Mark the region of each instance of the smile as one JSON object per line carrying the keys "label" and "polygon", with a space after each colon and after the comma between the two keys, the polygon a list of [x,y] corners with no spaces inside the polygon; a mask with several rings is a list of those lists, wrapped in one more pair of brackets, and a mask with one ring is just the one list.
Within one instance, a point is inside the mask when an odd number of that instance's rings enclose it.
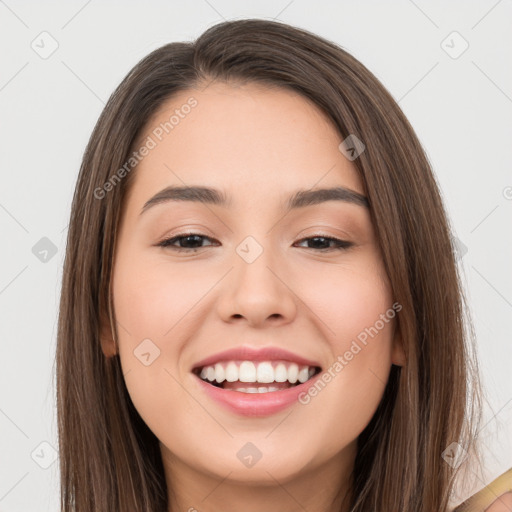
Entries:
{"label": "smile", "polygon": [[193,371],[201,380],[218,388],[245,393],[266,393],[275,392],[303,384],[320,371],[319,367],[303,365],[288,361],[249,361],[221,361],[213,365],[197,368]]}

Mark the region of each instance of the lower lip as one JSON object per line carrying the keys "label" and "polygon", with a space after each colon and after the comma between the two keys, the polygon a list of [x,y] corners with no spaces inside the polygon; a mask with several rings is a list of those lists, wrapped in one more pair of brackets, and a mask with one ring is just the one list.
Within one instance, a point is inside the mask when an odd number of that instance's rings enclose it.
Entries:
{"label": "lower lip", "polygon": [[271,415],[287,408],[295,402],[298,402],[298,397],[302,392],[306,392],[321,374],[321,371],[306,382],[283,390],[263,393],[246,393],[220,388],[207,383],[194,374],[194,377],[207,395],[214,400],[231,411],[243,416],[261,417]]}

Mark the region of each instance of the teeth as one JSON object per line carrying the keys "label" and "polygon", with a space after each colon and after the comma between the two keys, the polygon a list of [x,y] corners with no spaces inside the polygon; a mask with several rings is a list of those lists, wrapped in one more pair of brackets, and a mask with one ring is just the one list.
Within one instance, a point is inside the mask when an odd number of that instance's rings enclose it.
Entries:
{"label": "teeth", "polygon": [[286,382],[288,378],[288,374],[286,366],[282,363],[279,363],[276,368],[274,374],[274,378],[276,382]]}
{"label": "teeth", "polygon": [[[265,361],[257,363],[250,361],[228,362],[217,363],[213,366],[203,367],[200,373],[200,377],[206,381],[221,383],[225,381],[230,382],[240,381],[246,383],[259,383],[288,382],[292,384],[305,382],[315,374],[315,367],[304,366],[300,366],[295,363],[285,362],[275,362]],[[264,387],[254,388],[249,387],[243,388],[239,389],[249,393],[254,392],[267,392],[262,390],[268,389]]]}
{"label": "teeth", "polygon": [[[257,382],[262,383],[269,383],[274,382],[274,370],[270,362],[261,362],[257,368]],[[242,364],[241,367],[242,369]]]}
{"label": "teeth", "polygon": [[298,365],[294,363],[289,366],[288,371],[288,381],[291,383],[296,383],[298,375],[299,370]]}
{"label": "teeth", "polygon": [[215,379],[218,383],[222,383],[226,378],[225,376],[225,372],[224,367],[220,364],[216,364],[215,367]]}
{"label": "teeth", "polygon": [[215,380],[215,375],[216,373],[214,368],[212,367],[208,367],[207,369],[206,378],[211,381]]}
{"label": "teeth", "polygon": [[309,368],[307,367],[302,367],[298,373],[298,378],[299,382],[303,383],[307,381],[309,378]]}
{"label": "teeth", "polygon": [[257,373],[256,368],[253,362],[248,361],[244,361],[240,364],[239,371],[239,375],[238,380],[241,382],[257,382]]}
{"label": "teeth", "polygon": [[233,362],[231,362],[227,365],[225,373],[226,381],[229,382],[234,382],[238,380],[238,368],[236,364]]}
{"label": "teeth", "polygon": [[231,391],[235,391],[245,393],[262,393],[278,391],[281,389],[273,386],[268,386],[270,387],[263,387],[255,388],[257,387],[246,388],[242,387],[238,388],[235,388]]}

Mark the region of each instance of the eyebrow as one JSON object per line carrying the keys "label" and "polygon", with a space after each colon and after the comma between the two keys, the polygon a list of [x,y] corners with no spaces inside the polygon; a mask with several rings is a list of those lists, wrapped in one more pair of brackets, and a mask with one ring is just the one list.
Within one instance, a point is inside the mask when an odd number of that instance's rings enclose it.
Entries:
{"label": "eyebrow", "polygon": [[[149,199],[144,205],[141,210],[140,215],[147,211],[153,206],[171,201],[189,201],[226,207],[231,206],[231,199],[222,191],[213,188],[202,186],[168,186]],[[294,209],[334,200],[353,204],[368,208],[369,204],[368,199],[363,195],[344,187],[339,186],[332,188],[327,188],[311,190],[298,190],[288,199],[287,206],[288,211]]]}

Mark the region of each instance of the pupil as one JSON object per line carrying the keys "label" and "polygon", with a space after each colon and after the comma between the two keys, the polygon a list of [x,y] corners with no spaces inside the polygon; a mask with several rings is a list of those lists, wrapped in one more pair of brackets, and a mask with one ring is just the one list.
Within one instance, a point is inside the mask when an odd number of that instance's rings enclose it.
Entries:
{"label": "pupil", "polygon": [[[311,240],[314,246],[320,239],[320,241],[325,240],[325,237],[313,237]],[[326,242],[320,242],[321,247],[322,245],[325,246],[326,244]]]}
{"label": "pupil", "polygon": [[[197,235],[190,235],[184,238],[184,240],[186,245],[188,245],[187,241],[190,241],[191,239],[195,239],[195,242],[198,242],[199,247],[201,242],[201,237],[200,237]],[[193,241],[192,244],[194,243]]]}

